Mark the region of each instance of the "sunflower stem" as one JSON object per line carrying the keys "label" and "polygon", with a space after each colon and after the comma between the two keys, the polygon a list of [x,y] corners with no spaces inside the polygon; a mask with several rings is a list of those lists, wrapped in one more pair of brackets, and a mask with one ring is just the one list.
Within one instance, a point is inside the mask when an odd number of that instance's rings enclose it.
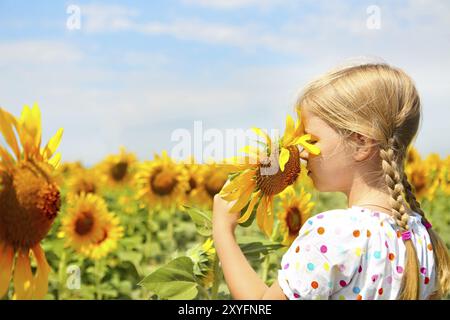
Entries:
{"label": "sunflower stem", "polygon": [[57,293],[57,300],[62,300],[63,295],[65,287],[65,282],[66,276],[65,278],[66,272],[66,252],[67,251],[63,250],[60,260],[58,268],[58,281],[59,287]]}
{"label": "sunflower stem", "polygon": [[213,267],[214,277],[213,285],[211,291],[211,300],[216,300],[218,299],[218,295],[219,287],[222,277],[222,270],[219,265],[219,259],[217,253],[215,253],[214,258],[214,263]]}
{"label": "sunflower stem", "polygon": [[100,287],[101,282],[100,269],[100,260],[98,259],[96,260],[95,261],[94,267],[95,277],[96,297],[97,300],[101,300],[102,299]]}

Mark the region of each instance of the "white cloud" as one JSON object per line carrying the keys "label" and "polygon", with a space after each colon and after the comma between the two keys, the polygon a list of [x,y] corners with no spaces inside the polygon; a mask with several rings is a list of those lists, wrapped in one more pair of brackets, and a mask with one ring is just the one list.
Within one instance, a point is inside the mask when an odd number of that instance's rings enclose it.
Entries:
{"label": "white cloud", "polygon": [[193,5],[210,8],[217,9],[236,9],[246,7],[252,7],[267,8],[276,5],[282,4],[291,1],[287,0],[182,0],[182,2],[189,5]]}
{"label": "white cloud", "polygon": [[27,41],[20,41],[0,42],[0,65],[27,64],[32,64],[36,65],[43,64],[52,64],[71,63],[79,61],[82,59],[83,55],[78,49],[66,43],[55,41],[25,40]]}

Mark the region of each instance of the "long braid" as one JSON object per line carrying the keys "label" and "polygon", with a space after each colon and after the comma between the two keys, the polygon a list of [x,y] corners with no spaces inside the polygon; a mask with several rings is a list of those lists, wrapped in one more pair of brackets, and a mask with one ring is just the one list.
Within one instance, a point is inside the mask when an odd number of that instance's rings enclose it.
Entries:
{"label": "long braid", "polygon": [[[394,152],[395,142],[395,138],[390,138],[384,147],[380,149],[380,156],[382,160],[382,167],[385,177],[385,181],[391,197],[390,202],[393,218],[403,234],[409,230],[408,220],[409,216],[407,212],[402,194],[404,190],[403,179],[403,172],[399,171],[399,166],[395,158]],[[408,300],[419,299],[420,295],[419,274],[419,265],[416,250],[410,238],[404,241],[406,249],[406,253],[405,272],[403,276],[401,293],[399,298],[402,300]]]}
{"label": "long braid", "polygon": [[[448,254],[446,245],[438,235],[432,228],[427,228],[433,248],[434,258],[437,273],[438,285],[439,285],[436,291],[432,296],[433,299],[439,299],[450,290],[450,275],[449,271],[450,259]],[[427,220],[419,202],[416,198],[412,187],[405,174],[402,181],[405,191],[405,197],[411,209],[421,215],[423,224],[427,223]]]}

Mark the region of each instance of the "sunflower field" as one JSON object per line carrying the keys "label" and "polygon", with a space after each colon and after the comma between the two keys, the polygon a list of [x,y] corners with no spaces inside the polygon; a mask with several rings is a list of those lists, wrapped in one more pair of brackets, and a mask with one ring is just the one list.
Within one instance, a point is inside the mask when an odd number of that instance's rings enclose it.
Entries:
{"label": "sunflower field", "polygon": [[[236,176],[236,166],[227,161],[199,164],[193,159],[175,161],[164,151],[142,161],[123,146],[116,154],[106,155],[103,161],[87,168],[80,162],[61,162],[62,156],[56,152],[59,145],[64,143],[62,128],[47,143],[43,144],[40,109],[36,105],[31,108],[26,106],[20,116],[15,116],[0,107],[0,130],[2,138],[0,148],[0,299],[232,299],[224,280],[211,236],[212,197],[220,192],[230,199],[237,199],[233,185],[244,175]],[[306,219],[322,211],[346,206],[345,195],[334,193],[317,193],[301,164],[282,190],[270,190],[273,197],[262,196],[261,192],[270,187],[260,176],[260,192],[246,194],[251,203],[236,203],[244,213],[236,232],[239,245],[254,268],[269,286],[276,279],[281,257],[295,238]],[[437,154],[421,155],[412,147],[408,152],[405,171],[425,212],[436,230],[450,248],[450,155],[443,159]],[[298,132],[299,126],[288,119],[286,133],[281,143],[280,166],[285,175],[291,174],[298,144],[308,147]],[[258,215],[270,205],[272,214],[270,220]]]}

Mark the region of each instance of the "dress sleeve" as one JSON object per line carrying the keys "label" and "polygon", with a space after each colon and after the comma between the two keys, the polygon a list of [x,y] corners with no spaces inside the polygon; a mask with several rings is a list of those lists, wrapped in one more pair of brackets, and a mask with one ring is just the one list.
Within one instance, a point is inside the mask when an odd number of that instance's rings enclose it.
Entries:
{"label": "dress sleeve", "polygon": [[360,264],[360,259],[355,252],[355,241],[346,229],[341,231],[342,223],[319,215],[311,218],[304,224],[297,237],[282,258],[281,267],[278,271],[278,282],[284,293],[289,299],[298,300],[323,299],[329,299],[331,295],[348,285]]}

